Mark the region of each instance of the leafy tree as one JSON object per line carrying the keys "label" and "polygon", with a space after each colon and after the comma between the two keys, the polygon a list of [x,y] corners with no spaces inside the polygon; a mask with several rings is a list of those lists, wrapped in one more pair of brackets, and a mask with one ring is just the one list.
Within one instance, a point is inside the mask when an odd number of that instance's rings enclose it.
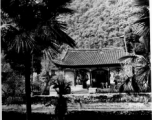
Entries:
{"label": "leafy tree", "polygon": [[30,98],[31,90],[30,85],[31,63],[32,55],[37,56],[37,57],[42,56],[44,52],[45,53],[50,56],[53,52],[57,53],[58,52],[61,45],[65,43],[73,47],[75,46],[75,43],[72,38],[71,38],[63,31],[66,30],[66,24],[58,19],[59,15],[68,14],[74,13],[72,12],[74,11],[66,7],[70,2],[72,0],[66,0],[62,1],[56,0],[57,1],[43,0],[2,0],[2,4],[1,11],[3,17],[9,19],[9,22],[7,23],[7,27],[1,27],[2,33],[2,49],[3,49],[7,59],[14,64],[14,63],[18,63],[23,65],[25,69],[25,86],[26,90],[27,112],[27,119],[29,120],[30,119],[31,109],[31,102]]}
{"label": "leafy tree", "polygon": [[2,78],[1,76],[2,84],[2,102],[6,104],[14,103],[15,102],[19,104],[21,101],[23,104],[23,99],[25,92],[24,82],[24,78],[22,74],[19,74],[19,71],[17,70],[12,69],[9,63],[7,63],[5,59],[5,56],[2,51],[1,58],[1,67],[2,73],[1,71]]}

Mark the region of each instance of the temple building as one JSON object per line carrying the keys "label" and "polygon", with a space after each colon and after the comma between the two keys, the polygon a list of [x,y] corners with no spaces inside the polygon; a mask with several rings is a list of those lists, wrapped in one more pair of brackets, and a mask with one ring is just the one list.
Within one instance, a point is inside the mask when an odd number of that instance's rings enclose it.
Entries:
{"label": "temple building", "polygon": [[102,48],[104,49],[96,50],[98,49],[88,50],[75,50],[69,49],[62,60],[60,61],[54,61],[55,65],[61,70],[63,71],[64,76],[66,80],[72,81],[72,86],[82,85],[84,87],[82,88],[87,88],[88,84],[90,88],[96,88],[100,87],[100,88],[104,87],[108,87],[109,85],[114,83],[113,75],[116,73],[120,74],[119,73],[120,68],[121,70],[121,63],[118,59],[121,57],[126,55],[126,53],[123,48]]}

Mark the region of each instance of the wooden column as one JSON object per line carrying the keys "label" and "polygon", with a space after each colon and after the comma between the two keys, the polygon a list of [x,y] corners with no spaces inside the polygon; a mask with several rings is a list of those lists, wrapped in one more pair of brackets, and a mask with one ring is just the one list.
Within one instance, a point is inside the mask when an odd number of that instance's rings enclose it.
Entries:
{"label": "wooden column", "polygon": [[92,69],[89,69],[90,75],[90,85],[92,88]]}
{"label": "wooden column", "polygon": [[108,66],[108,85],[110,85],[110,68]]}
{"label": "wooden column", "polygon": [[76,69],[73,69],[74,75],[74,86],[76,86],[76,80],[77,78],[76,73]]}

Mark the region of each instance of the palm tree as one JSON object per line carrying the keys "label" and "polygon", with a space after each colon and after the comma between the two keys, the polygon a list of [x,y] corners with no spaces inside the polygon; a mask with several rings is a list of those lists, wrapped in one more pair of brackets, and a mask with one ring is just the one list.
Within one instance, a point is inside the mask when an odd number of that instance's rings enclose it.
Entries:
{"label": "palm tree", "polygon": [[66,94],[69,94],[71,90],[70,85],[71,87],[71,82],[70,81],[66,81],[63,76],[64,75],[60,75],[56,78],[58,79],[53,82],[54,87],[53,88],[55,89],[59,96],[61,96],[61,97]]}
{"label": "palm tree", "polygon": [[[130,63],[138,63],[134,66],[133,67],[133,71],[132,82],[134,82],[134,88],[136,88],[135,92],[144,91],[149,91],[151,86],[150,76],[150,38],[149,15],[149,0],[134,0],[134,6],[139,7],[139,11],[133,14],[134,15],[138,18],[132,25],[132,31],[135,36],[140,36],[136,39],[131,38],[133,39],[127,42],[131,43],[133,46],[131,51],[134,53],[131,55],[125,56],[119,59],[122,60],[131,59]],[[122,86],[121,89],[122,91]]]}
{"label": "palm tree", "polygon": [[[139,41],[140,44],[137,46],[135,50],[136,50],[136,54],[140,54],[142,56],[140,60],[144,63],[143,64],[142,66],[138,66],[137,69],[138,71],[136,76],[139,81],[143,83],[142,81],[147,82],[148,82],[148,87],[149,91],[151,87],[151,82],[150,78],[151,79],[150,75],[151,71],[150,64],[150,22],[149,5],[149,0],[135,0],[134,3],[135,6],[138,7],[139,7],[139,11],[136,14],[138,19],[133,23],[135,26],[134,28],[136,29],[135,33],[140,36]],[[136,28],[137,25],[138,28]]]}
{"label": "palm tree", "polygon": [[74,40],[67,35],[64,31],[65,29],[66,31],[66,24],[63,22],[59,21],[59,15],[68,14],[72,14],[74,11],[66,7],[72,1],[70,0],[57,0],[53,1],[47,0],[2,0],[2,5],[1,10],[3,14],[4,18],[5,18],[9,19],[7,25],[7,27],[1,27],[2,33],[2,50],[3,48],[5,55],[6,53],[6,59],[8,59],[10,63],[14,64],[17,63],[24,65],[25,71],[25,81],[27,108],[27,119],[29,120],[30,119],[31,109],[31,100],[30,96],[31,92],[30,84],[31,64],[32,55],[37,56],[41,56],[45,53],[44,52],[50,55],[54,52],[56,53],[59,52],[59,49],[62,44],[67,44],[74,48],[75,44]]}
{"label": "palm tree", "polygon": [[66,81],[63,76],[64,75],[59,75],[56,81],[53,82],[54,87],[53,85],[53,87],[56,91],[58,95],[59,98],[58,99],[55,110],[55,114],[58,116],[59,120],[62,120],[63,119],[65,114],[67,111],[67,99],[62,95],[70,94],[71,90],[71,86],[70,88],[71,84],[71,81]]}

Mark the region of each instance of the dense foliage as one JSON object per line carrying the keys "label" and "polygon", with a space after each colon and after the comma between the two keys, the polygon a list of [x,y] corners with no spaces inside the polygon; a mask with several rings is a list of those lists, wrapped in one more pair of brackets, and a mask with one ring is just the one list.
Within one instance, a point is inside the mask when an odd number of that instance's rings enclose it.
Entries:
{"label": "dense foliage", "polygon": [[137,8],[132,7],[132,3],[131,0],[95,0],[97,1],[91,0],[73,0],[70,7],[71,8],[77,11],[74,15],[70,15],[66,16],[66,20],[65,18],[60,18],[68,24],[68,29],[66,33],[71,37],[77,42],[78,48],[91,48],[91,49],[95,48],[115,46],[116,47],[123,47],[124,45],[123,39],[124,38],[120,37],[124,35],[124,29],[129,25],[135,20],[135,18],[130,16],[133,12],[137,10]]}
{"label": "dense foliage", "polygon": [[[1,77],[2,89],[1,87],[2,93],[2,103],[8,104],[12,104],[15,103],[20,104],[23,100],[25,96],[25,87],[24,85],[25,83],[23,75],[19,71],[19,69],[12,69],[9,63],[7,62],[6,62],[4,54],[1,54]],[[19,63],[18,65],[17,63],[15,68],[20,67]]]}

